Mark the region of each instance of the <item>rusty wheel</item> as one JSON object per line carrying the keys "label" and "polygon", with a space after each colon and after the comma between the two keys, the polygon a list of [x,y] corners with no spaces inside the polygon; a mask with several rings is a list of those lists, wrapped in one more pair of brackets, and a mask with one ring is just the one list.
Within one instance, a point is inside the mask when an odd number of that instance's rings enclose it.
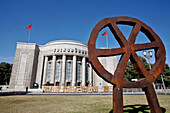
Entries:
{"label": "rusty wheel", "polygon": [[[123,88],[143,88],[145,91],[146,96],[152,113],[162,113],[154,88],[152,84],[161,73],[163,71],[165,63],[165,59],[166,54],[164,46],[161,40],[157,34],[148,26],[142,22],[134,18],[128,17],[115,17],[111,18],[106,18],[100,21],[94,28],[91,33],[90,38],[88,44],[88,50],[89,60],[92,65],[94,70],[98,73],[98,75],[108,82],[112,84],[113,84],[113,113],[123,113]],[[108,26],[118,42],[121,48],[109,49],[96,49],[95,46],[96,40],[99,33],[104,27]],[[155,59],[156,61],[154,65],[150,71],[148,72],[136,53],[136,51],[146,50],[149,49],[154,49],[155,51]],[[102,66],[97,57],[100,56],[112,56],[115,55],[122,55],[121,58],[113,75],[110,73]],[[123,79],[127,65],[129,59],[130,59],[134,66],[134,67],[140,76],[146,77],[135,82],[125,81]],[[119,29],[117,25],[117,24],[121,24],[133,26],[133,28],[129,37],[128,40],[127,40]],[[138,44],[134,44],[139,31],[143,32],[148,38],[151,42],[151,43]]]}
{"label": "rusty wheel", "polygon": [[[161,40],[157,34],[148,26],[142,22],[134,18],[128,17],[114,17],[112,18],[106,18],[100,21],[94,28],[91,33],[90,38],[88,44],[89,59],[91,63],[95,70],[99,75],[101,77],[111,84],[117,85],[121,87],[146,87],[148,83],[153,83],[163,70],[165,63],[165,57],[166,55],[164,46]],[[107,49],[96,49],[95,46],[96,41],[98,34],[104,27],[108,26],[118,42],[121,48]],[[121,59],[118,64],[113,76],[111,73],[110,73],[102,66],[97,57],[100,56],[108,56],[119,55],[121,54],[122,55]],[[155,58],[156,62],[155,63],[151,70],[148,72],[136,53],[136,51],[146,50],[149,49],[154,49],[155,51]],[[124,74],[127,66],[127,63],[129,59],[130,59],[139,75],[144,76],[146,77],[136,82],[123,81]],[[129,37],[128,40],[127,40],[119,29],[117,25],[117,24],[121,24],[133,26],[133,28]],[[143,32],[148,38],[151,42],[151,43],[138,44],[134,44],[139,31]]]}
{"label": "rusty wheel", "polygon": [[[113,84],[113,113],[123,113],[123,88],[143,88],[145,91],[146,96],[152,113],[162,113],[154,88],[152,84],[161,73],[163,71],[165,63],[165,59],[166,54],[164,46],[161,40],[157,34],[148,26],[142,22],[134,18],[128,17],[115,17],[111,18],[106,18],[100,21],[94,28],[91,33],[90,38],[88,44],[88,50],[89,60],[92,65],[94,70],[98,73],[98,75],[108,82],[112,84]],[[108,26],[118,42],[121,48],[109,49],[96,49],[95,46],[96,40],[99,33],[104,27]],[[150,71],[148,72],[136,53],[136,51],[146,50],[149,49],[154,49],[155,51],[155,59],[156,61],[154,65]],[[110,73],[102,66],[97,57],[100,56],[112,56],[115,55],[122,55],[121,58],[113,75]],[[134,66],[134,67],[140,76],[146,77],[135,82],[125,81],[123,79],[127,65],[129,59],[130,59]],[[117,24],[121,24],[133,26],[133,28],[129,37],[128,40],[127,40],[119,29],[117,25]],[[143,32],[148,38],[151,42],[151,43],[138,44],[134,44],[139,31]]]}

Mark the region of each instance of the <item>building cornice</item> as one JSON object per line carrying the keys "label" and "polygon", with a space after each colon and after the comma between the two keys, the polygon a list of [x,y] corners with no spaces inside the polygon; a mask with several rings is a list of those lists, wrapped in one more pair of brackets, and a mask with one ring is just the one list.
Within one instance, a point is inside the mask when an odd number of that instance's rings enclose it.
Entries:
{"label": "building cornice", "polygon": [[87,44],[77,41],[69,40],[56,40],[54,41],[48,42],[47,44],[43,45],[38,45],[35,43],[29,43],[21,42],[17,42],[17,44],[30,45],[35,45],[41,47],[49,46],[53,45],[57,45],[66,44],[77,45],[85,47],[87,47]]}
{"label": "building cornice", "polygon": [[56,44],[58,45],[59,44],[65,44],[78,45],[82,46],[87,47],[87,44],[82,43],[82,42],[70,40],[58,40],[50,42],[43,46],[57,45]]}

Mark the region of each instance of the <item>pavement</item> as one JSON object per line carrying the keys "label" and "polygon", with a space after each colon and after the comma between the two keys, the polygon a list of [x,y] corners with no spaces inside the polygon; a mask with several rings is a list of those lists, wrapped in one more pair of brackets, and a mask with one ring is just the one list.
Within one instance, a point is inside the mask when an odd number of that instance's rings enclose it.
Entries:
{"label": "pavement", "polygon": [[[112,93],[45,93],[38,91],[27,91],[29,92],[23,91],[2,91],[4,92],[0,92],[0,96],[91,96],[106,95],[112,95]],[[143,92],[123,92],[123,95],[145,95],[145,93]],[[165,95],[165,93],[159,92],[156,94],[161,95]],[[166,93],[166,95],[170,95],[170,93]]]}

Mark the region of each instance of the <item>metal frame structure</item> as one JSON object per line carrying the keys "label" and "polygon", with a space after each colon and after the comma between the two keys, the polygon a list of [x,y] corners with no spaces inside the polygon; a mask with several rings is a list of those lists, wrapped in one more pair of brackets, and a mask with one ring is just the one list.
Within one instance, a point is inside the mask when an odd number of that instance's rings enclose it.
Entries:
{"label": "metal frame structure", "polygon": [[[164,45],[158,35],[148,26],[144,23],[137,19],[129,17],[112,17],[110,18],[106,18],[100,21],[93,29],[91,33],[90,38],[88,42],[88,48],[89,60],[97,74],[105,80],[113,85],[113,113],[123,113],[123,88],[143,88],[145,92],[147,99],[149,105],[152,113],[162,113],[153,85],[153,83],[163,70],[165,65],[166,53]],[[95,44],[99,33],[104,27],[109,27],[115,38],[118,42],[120,46],[120,48],[107,49],[96,49],[96,44]],[[147,70],[142,62],[136,53],[136,51],[147,50],[149,49],[154,49],[155,51],[155,63],[151,70],[147,72]],[[97,57],[101,57],[114,56],[117,55],[121,55],[121,58],[113,75],[107,71],[99,61]],[[123,80],[123,79],[127,65],[129,58],[131,62],[132,62],[135,69],[138,73],[140,75],[141,79],[135,82],[127,81]],[[133,26],[133,28],[127,41],[125,37],[117,26],[119,24]],[[148,38],[151,42],[151,43],[138,44],[134,44],[139,31],[143,32]]]}

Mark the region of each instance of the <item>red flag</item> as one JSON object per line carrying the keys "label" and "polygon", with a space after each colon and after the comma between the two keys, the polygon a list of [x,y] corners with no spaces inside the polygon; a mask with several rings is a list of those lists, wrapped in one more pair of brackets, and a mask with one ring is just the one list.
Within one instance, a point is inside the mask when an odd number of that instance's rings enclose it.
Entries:
{"label": "red flag", "polygon": [[107,35],[107,31],[105,31],[102,35],[102,36]]}
{"label": "red flag", "polygon": [[32,23],[31,25],[26,27],[26,29],[31,29]]}

